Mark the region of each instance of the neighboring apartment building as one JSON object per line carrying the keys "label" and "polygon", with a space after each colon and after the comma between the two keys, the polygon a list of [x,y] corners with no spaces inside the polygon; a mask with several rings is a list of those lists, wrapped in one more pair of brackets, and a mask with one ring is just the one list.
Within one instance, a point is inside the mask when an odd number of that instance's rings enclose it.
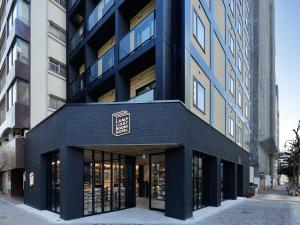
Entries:
{"label": "neighboring apartment building", "polygon": [[253,30],[251,40],[252,47],[251,56],[251,75],[252,73],[251,86],[251,126],[251,165],[254,169],[254,178],[253,182],[263,188],[267,186],[271,186],[272,181],[276,182],[276,175],[274,167],[274,156],[279,150],[279,121],[278,98],[278,86],[276,85],[275,64],[275,49],[274,4],[273,0],[262,1],[256,0],[253,3],[253,11],[251,21]]}
{"label": "neighboring apartment building", "polygon": [[250,98],[249,93],[250,84],[249,61],[249,3],[245,0],[176,0],[74,0],[69,2],[67,13],[67,102],[70,102],[27,133],[26,142],[27,149],[26,165],[25,203],[39,209],[45,209],[59,213],[62,219],[69,219],[128,208],[138,205],[154,210],[164,211],[166,216],[182,219],[186,219],[192,216],[194,211],[207,206],[219,206],[224,199],[235,199],[248,191],[249,173]]}
{"label": "neighboring apartment building", "polygon": [[23,196],[24,153],[25,149],[24,141],[24,137],[27,131],[45,118],[62,105],[66,98],[65,89],[66,69],[66,53],[65,32],[66,26],[64,1],[55,0],[34,0],[30,1],[24,0],[2,0],[0,11],[1,22],[0,59],[0,66],[1,70],[0,75],[0,133],[1,137],[0,154],[0,191],[13,196]]}

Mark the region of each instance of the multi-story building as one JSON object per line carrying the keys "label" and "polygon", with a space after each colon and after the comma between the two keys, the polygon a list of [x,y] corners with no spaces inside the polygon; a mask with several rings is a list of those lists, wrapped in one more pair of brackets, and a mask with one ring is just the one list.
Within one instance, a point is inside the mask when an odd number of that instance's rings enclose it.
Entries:
{"label": "multi-story building", "polygon": [[250,96],[249,51],[249,4],[247,0],[182,0],[178,1],[166,0],[74,0],[69,2],[67,13],[67,104],[34,128],[27,134],[26,143],[27,148],[26,165],[25,203],[39,209],[46,209],[59,213],[62,219],[69,219],[142,205],[150,209],[164,211],[167,216],[182,219],[190,218],[194,211],[206,206],[219,206],[224,199],[234,199],[248,191],[249,173]]}
{"label": "multi-story building", "polygon": [[66,14],[64,1],[52,0],[48,1],[44,0],[35,1],[19,0],[2,0],[0,12],[1,22],[1,31],[0,50],[1,48],[0,63],[0,133],[1,137],[0,154],[0,190],[3,192],[13,196],[23,194],[24,153],[25,149],[24,142],[24,136],[27,131],[49,115],[64,103],[66,96],[65,92],[66,66],[66,50],[65,36],[66,22],[65,18]]}
{"label": "multi-story building", "polygon": [[274,6],[274,0],[269,0],[263,1],[255,0],[253,3],[253,10],[251,22],[253,24],[252,28],[253,30],[251,38],[251,71],[252,76],[251,83],[251,126],[251,165],[254,169],[254,182],[263,188],[266,186],[271,186],[272,182],[276,180],[276,177],[274,171],[274,156],[279,150],[279,121],[278,98],[278,86],[276,86],[275,63],[275,49]]}

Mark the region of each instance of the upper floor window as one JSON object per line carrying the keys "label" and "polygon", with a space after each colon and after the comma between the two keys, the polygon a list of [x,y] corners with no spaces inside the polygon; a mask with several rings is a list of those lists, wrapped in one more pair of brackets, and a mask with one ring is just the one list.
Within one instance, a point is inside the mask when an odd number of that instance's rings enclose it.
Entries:
{"label": "upper floor window", "polygon": [[193,105],[197,108],[203,113],[205,113],[205,88],[201,85],[199,81],[194,78],[193,87]]}
{"label": "upper floor window", "polygon": [[245,77],[245,85],[249,90],[250,80],[249,75],[247,71]]}
{"label": "upper floor window", "polygon": [[248,103],[246,103],[245,108],[245,114],[246,118],[249,118],[249,107]]}
{"label": "upper floor window", "polygon": [[193,34],[196,39],[200,45],[203,50],[205,51],[205,27],[201,20],[199,15],[198,14],[194,8],[193,17]]}
{"label": "upper floor window", "polygon": [[229,90],[232,95],[234,95],[234,80],[231,75],[230,77],[229,75]]}
{"label": "upper floor window", "polygon": [[152,82],[136,90],[136,96],[139,96],[144,94],[150,91],[155,89],[156,85],[156,82]]}
{"label": "upper floor window", "polygon": [[60,75],[64,77],[66,76],[66,68],[65,64],[62,63],[55,59],[51,57],[49,59],[49,70]]}
{"label": "upper floor window", "polygon": [[53,109],[58,109],[65,104],[65,100],[59,97],[52,95],[50,95],[49,98],[49,107]]}
{"label": "upper floor window", "polygon": [[240,72],[241,74],[242,72],[242,60],[240,54],[238,54],[238,68]]}
{"label": "upper floor window", "polygon": [[240,17],[238,17],[237,22],[237,29],[240,36],[241,38],[242,36],[242,25]]}
{"label": "upper floor window", "polygon": [[229,7],[232,14],[234,15],[234,0],[229,0]]}
{"label": "upper floor window", "polygon": [[242,144],[242,128],[239,126],[237,126],[237,143]]}
{"label": "upper floor window", "polygon": [[5,96],[4,96],[0,103],[0,125],[2,125],[6,118],[6,111],[5,102],[6,104],[5,100]]}
{"label": "upper floor window", "polygon": [[237,98],[238,102],[238,105],[241,109],[242,105],[242,95],[240,91],[238,91],[238,100]]}
{"label": "upper floor window", "polygon": [[231,117],[229,117],[229,124],[228,125],[229,133],[233,138],[234,136],[234,119]]}
{"label": "upper floor window", "polygon": [[56,2],[64,8],[66,8],[66,0],[53,0]]}
{"label": "upper floor window", "polygon": [[56,24],[52,21],[50,21],[49,24],[49,33],[53,35],[57,38],[64,42],[66,41],[66,31],[58,25]]}
{"label": "upper floor window", "polygon": [[8,93],[8,98],[7,110],[9,110],[16,102],[19,103],[27,105],[29,104],[29,85],[27,82],[17,79],[11,87],[9,88]]}
{"label": "upper floor window", "polygon": [[234,56],[234,40],[232,35],[229,31],[229,48],[232,55]]}
{"label": "upper floor window", "polygon": [[23,0],[17,0],[16,4],[14,6],[9,14],[7,24],[7,28],[8,34],[6,35],[9,35],[9,33],[14,25],[15,21],[17,18],[21,21],[27,25],[29,24],[29,4]]}
{"label": "upper floor window", "polygon": [[21,39],[17,38],[13,46],[10,50],[8,54],[7,65],[8,63],[8,68],[7,72],[9,72],[15,61],[18,60],[26,64],[28,64],[29,60],[29,44]]}

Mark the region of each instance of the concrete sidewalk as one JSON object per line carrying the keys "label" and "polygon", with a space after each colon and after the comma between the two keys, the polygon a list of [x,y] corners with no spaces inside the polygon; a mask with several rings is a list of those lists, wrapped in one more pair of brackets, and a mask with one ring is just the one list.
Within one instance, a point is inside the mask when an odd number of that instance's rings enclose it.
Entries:
{"label": "concrete sidewalk", "polygon": [[78,219],[66,221],[60,219],[58,214],[53,213],[45,210],[40,211],[23,204],[16,206],[19,208],[28,212],[28,213],[32,213],[49,221],[49,224],[66,224],[91,225],[114,224],[147,224],[151,225],[158,224],[162,225],[181,224],[197,224],[206,218],[217,214],[240,204],[247,200],[244,198],[239,198],[236,200],[230,200],[224,201],[220,207],[207,207],[200,210],[194,212],[193,217],[189,219],[184,221],[171,218],[164,216],[164,213],[140,208],[132,208],[109,213],[102,214],[91,216],[85,217]]}

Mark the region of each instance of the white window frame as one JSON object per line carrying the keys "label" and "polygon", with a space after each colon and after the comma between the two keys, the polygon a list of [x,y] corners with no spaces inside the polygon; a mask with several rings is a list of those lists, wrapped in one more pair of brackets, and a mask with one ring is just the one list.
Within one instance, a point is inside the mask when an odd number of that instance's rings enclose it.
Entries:
{"label": "white window frame", "polygon": [[229,76],[229,89],[230,93],[234,96],[235,83],[233,77],[231,76]]}
{"label": "white window frame", "polygon": [[234,55],[234,40],[232,35],[230,31],[229,34],[229,47],[230,51],[232,54],[233,57]]}
{"label": "white window frame", "polygon": [[242,95],[239,89],[238,92],[238,105],[241,109],[242,105]]}
{"label": "white window frame", "polygon": [[230,10],[233,16],[234,16],[234,0],[229,0],[228,2]]}
{"label": "white window frame", "polygon": [[234,119],[231,117],[229,117],[228,127],[229,131],[229,133],[233,138],[234,136]]}

